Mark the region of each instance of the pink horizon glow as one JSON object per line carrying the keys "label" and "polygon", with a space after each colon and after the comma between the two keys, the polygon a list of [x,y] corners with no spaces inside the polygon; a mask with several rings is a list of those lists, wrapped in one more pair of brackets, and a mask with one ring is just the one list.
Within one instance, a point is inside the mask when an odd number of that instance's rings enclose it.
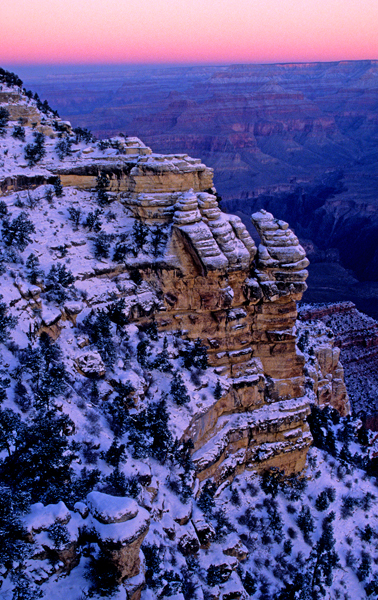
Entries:
{"label": "pink horizon glow", "polygon": [[378,59],[378,0],[267,0],[144,0],[138,3],[125,0],[80,0],[3,0],[1,8],[2,28],[0,39],[0,63],[46,64],[150,63],[190,63],[301,62],[370,59]]}

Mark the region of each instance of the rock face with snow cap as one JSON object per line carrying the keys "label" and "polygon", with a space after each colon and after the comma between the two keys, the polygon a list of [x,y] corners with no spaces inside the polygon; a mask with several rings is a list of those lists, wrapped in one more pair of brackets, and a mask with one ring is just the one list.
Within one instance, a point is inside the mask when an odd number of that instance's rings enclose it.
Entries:
{"label": "rock face with snow cap", "polygon": [[307,288],[305,281],[308,275],[306,268],[309,264],[305,252],[294,233],[289,229],[287,223],[276,218],[270,213],[262,209],[252,215],[252,221],[261,239],[256,264],[257,268],[256,272],[257,278],[265,296],[272,299],[288,293],[301,296]]}
{"label": "rock face with snow cap", "polygon": [[[75,289],[83,294],[83,310],[72,313],[68,306],[41,323],[45,330],[53,330],[54,339],[58,337],[65,319],[80,324],[89,308],[105,310],[113,302],[123,301],[123,317],[138,325],[147,325],[154,321],[161,333],[175,332],[190,341],[200,338],[207,347],[210,366],[223,383],[221,396],[192,412],[182,437],[193,439],[195,461],[200,479],[212,477],[220,482],[247,468],[260,470],[272,465],[292,471],[301,471],[311,439],[306,421],[309,405],[305,392],[304,355],[297,349],[296,306],[306,288],[308,260],[296,237],[287,224],[262,209],[251,217],[262,242],[258,249],[238,216],[221,213],[212,179],[214,173],[198,159],[182,154],[156,155],[137,138],[110,139],[106,151],[91,142],[85,148],[74,145],[72,154],[59,161],[50,141],[59,134],[53,130],[44,155],[38,165],[38,175],[24,164],[22,170],[15,164],[15,177],[9,178],[10,163],[16,154],[10,153],[7,172],[0,171],[0,187],[3,193],[32,188],[45,183],[51,175],[60,175],[63,186],[80,194],[96,187],[100,174],[117,216],[106,225],[107,235],[117,240],[123,258],[114,262],[114,254],[92,261],[90,247],[97,243],[99,235],[93,231],[87,237],[72,228],[66,246],[72,255],[79,255],[82,263],[75,277]],[[340,394],[342,375],[341,369],[326,372],[328,367],[322,366],[322,397],[342,411],[348,411],[347,398]],[[93,348],[74,358],[80,371],[90,378],[106,377],[107,363]],[[135,220],[147,231],[138,248],[128,246]],[[58,239],[65,229],[64,223],[54,231],[55,241],[49,251],[58,253],[63,245]],[[35,302],[43,317],[54,309],[41,296]],[[33,102],[18,100],[24,111],[36,111]],[[153,245],[153,238],[160,232],[165,234]],[[72,193],[76,209],[82,206]],[[60,124],[69,130],[70,124]]]}
{"label": "rock face with snow cap", "polygon": [[98,535],[100,547],[108,554],[117,568],[118,578],[120,582],[138,575],[140,568],[140,547],[148,531],[150,519],[149,513],[132,499],[125,497],[117,497],[94,491],[87,495],[87,502],[91,518],[92,526]]}

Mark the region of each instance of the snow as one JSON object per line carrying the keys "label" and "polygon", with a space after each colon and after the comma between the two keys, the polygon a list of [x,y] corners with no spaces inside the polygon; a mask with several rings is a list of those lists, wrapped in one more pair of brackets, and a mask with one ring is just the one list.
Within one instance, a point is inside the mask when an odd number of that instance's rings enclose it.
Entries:
{"label": "snow", "polygon": [[132,498],[118,497],[112,496],[101,492],[93,491],[87,495],[87,504],[92,515],[99,521],[105,524],[112,523],[120,523],[134,519],[137,515],[139,510],[138,505]]}
{"label": "snow", "polygon": [[150,520],[150,513],[145,509],[139,506],[138,513],[133,517],[126,521],[104,524],[94,519],[92,521],[92,525],[100,537],[103,542],[118,542],[124,545],[131,543],[142,535],[147,530]]}
{"label": "snow", "polygon": [[71,518],[71,513],[62,500],[56,504],[50,504],[45,506],[41,503],[33,504],[30,509],[30,513],[25,517],[24,522],[26,528],[29,530],[37,533],[48,528],[57,521],[64,522],[68,522]]}

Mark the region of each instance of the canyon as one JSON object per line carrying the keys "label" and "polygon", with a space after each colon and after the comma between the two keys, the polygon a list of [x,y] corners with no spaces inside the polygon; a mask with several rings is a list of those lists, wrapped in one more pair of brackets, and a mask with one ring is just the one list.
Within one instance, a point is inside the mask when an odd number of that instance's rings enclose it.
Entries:
{"label": "canyon", "polygon": [[[215,600],[247,599],[245,564],[255,544],[227,521],[222,507],[215,517],[210,508],[223,498],[226,506],[232,490],[253,497],[258,474],[288,478],[295,503],[306,478],[306,460],[312,441],[308,419],[312,410],[328,407],[324,413],[348,418],[351,409],[338,349],[353,346],[343,338],[341,324],[333,334],[328,321],[342,309],[300,309],[299,321],[297,304],[306,292],[309,263],[305,249],[287,221],[260,207],[252,213],[248,229],[239,216],[221,211],[211,168],[184,153],[157,154],[136,136],[117,135],[103,143],[87,138],[47,110],[41,112],[36,99],[28,98],[20,87],[1,84],[0,101],[9,118],[0,139],[1,287],[1,357],[2,423],[12,415],[11,442],[2,446],[0,473],[6,487],[16,495],[19,467],[30,469],[29,456],[17,455],[17,474],[11,467],[27,430],[36,423],[64,424],[57,438],[68,441],[62,459],[71,461],[63,484],[54,488],[55,470],[46,482],[42,468],[36,483],[30,482],[32,501],[28,513],[19,511],[28,550],[23,568],[28,574],[30,585],[36,585],[59,600],[73,594],[88,576],[96,579],[102,560],[114,574],[113,581],[127,600],[151,598],[153,554],[168,548],[173,557],[169,569],[180,565],[189,580],[197,569],[195,591],[203,598],[203,588]],[[10,591],[19,568],[7,565],[0,573],[0,586]],[[39,142],[44,148],[36,162],[29,150]],[[24,131],[23,139],[14,135],[21,114]],[[375,330],[371,337],[371,361],[376,347]]]}
{"label": "canyon", "polygon": [[376,148],[378,129],[378,68],[376,60],[323,63],[181,67],[138,67],[78,68],[73,72],[27,72],[28,82],[55,105],[63,116],[78,125],[88,127],[100,138],[122,132],[140,137],[157,152],[186,152],[201,157],[204,162],[215,169],[215,185],[223,200],[222,209],[239,215],[252,234],[250,215],[262,207],[289,223],[310,255],[310,269],[308,299],[315,302],[352,299],[362,311],[377,317],[377,237],[376,202],[378,185]]}

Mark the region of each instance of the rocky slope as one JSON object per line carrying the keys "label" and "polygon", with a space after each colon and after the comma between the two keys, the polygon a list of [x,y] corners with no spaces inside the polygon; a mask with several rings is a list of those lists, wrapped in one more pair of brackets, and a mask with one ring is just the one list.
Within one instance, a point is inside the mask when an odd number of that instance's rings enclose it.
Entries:
{"label": "rocky slope", "polygon": [[[246,469],[259,473],[272,466],[294,474],[303,470],[311,437],[306,419],[312,404],[335,406],[342,416],[350,411],[338,354],[328,331],[307,327],[302,348],[297,346],[296,304],[305,292],[308,261],[298,239],[285,223],[262,209],[251,217],[261,242],[258,249],[240,219],[220,211],[210,168],[186,155],[156,155],[137,138],[119,137],[95,144],[88,132],[72,129],[35,100],[4,79],[0,92],[2,125],[0,177],[2,226],[0,332],[2,368],[1,453],[0,471],[4,501],[17,524],[13,552],[23,543],[20,569],[4,558],[4,591],[24,586],[25,572],[46,591],[56,581],[55,599],[68,593],[58,576],[87,562],[87,575],[100,587],[101,560],[115,569],[113,583],[122,583],[122,598],[138,599],[144,583],[143,562],[150,552],[142,540],[157,531],[171,539],[184,557],[210,545],[214,530],[205,515],[206,496],[212,497]],[[223,584],[232,576],[232,585],[241,588],[241,576],[234,571],[245,553],[239,549],[230,551]],[[316,360],[306,360],[314,335],[317,343]],[[219,588],[223,599],[232,597],[228,584]],[[214,561],[219,550],[216,546],[208,554]],[[25,503],[31,505],[30,515],[24,518]]]}
{"label": "rocky slope", "polygon": [[361,414],[369,427],[376,431],[377,397],[377,382],[378,326],[377,321],[358,311],[352,301],[333,304],[323,305],[303,305],[299,313],[300,319],[305,323],[310,323],[315,320],[320,321],[331,328],[335,335],[335,343],[340,349],[340,355],[345,372],[345,378],[351,400],[352,408],[356,414]]}

